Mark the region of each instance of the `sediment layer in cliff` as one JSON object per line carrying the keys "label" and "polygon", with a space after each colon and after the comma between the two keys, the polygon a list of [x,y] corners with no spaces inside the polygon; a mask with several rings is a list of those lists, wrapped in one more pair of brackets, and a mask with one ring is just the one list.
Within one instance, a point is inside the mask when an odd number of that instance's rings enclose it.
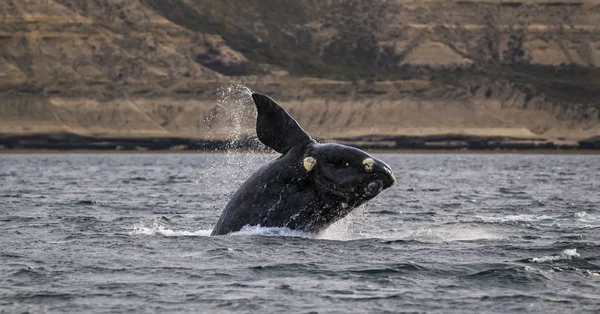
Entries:
{"label": "sediment layer in cliff", "polygon": [[[10,0],[0,3],[0,132],[4,137],[17,136],[68,134],[93,138],[142,138],[224,140],[231,135],[231,116],[217,113],[226,109],[223,87],[236,82],[276,97],[314,137],[370,141],[384,135],[392,138],[444,136],[449,144],[455,136],[528,141],[571,145],[600,135],[600,7],[595,1],[376,1],[293,1],[283,6],[271,1],[193,1],[189,0],[23,1]],[[252,109],[240,101],[241,128],[251,137],[253,120]]]}

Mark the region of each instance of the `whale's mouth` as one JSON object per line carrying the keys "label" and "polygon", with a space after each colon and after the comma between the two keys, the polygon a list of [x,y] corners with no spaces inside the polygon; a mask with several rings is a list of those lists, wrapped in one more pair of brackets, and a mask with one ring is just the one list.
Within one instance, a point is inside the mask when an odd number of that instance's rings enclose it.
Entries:
{"label": "whale's mouth", "polygon": [[325,194],[345,199],[346,200],[368,200],[373,198],[379,194],[385,189],[391,186],[393,183],[387,182],[390,181],[384,174],[376,173],[363,180],[348,183],[338,184],[327,178],[320,178],[316,181],[318,186]]}

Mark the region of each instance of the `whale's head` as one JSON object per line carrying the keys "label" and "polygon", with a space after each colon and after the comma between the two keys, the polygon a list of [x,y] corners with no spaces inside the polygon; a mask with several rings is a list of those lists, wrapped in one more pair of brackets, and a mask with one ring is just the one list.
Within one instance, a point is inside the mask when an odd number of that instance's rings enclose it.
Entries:
{"label": "whale's head", "polygon": [[315,144],[306,149],[302,163],[303,167],[317,188],[326,197],[330,197],[343,203],[355,206],[371,199],[384,190],[394,185],[396,180],[392,169],[384,162],[356,148],[338,144]]}
{"label": "whale's head", "polygon": [[[256,105],[258,114],[256,128],[258,140],[283,155],[265,172],[274,176],[271,186],[288,187],[292,185],[299,185],[291,190],[312,195],[299,200],[295,203],[313,204],[312,212],[300,211],[309,216],[303,221],[313,221],[312,225],[303,227],[306,229],[319,230],[325,227],[348,214],[352,209],[373,198],[396,182],[392,169],[384,162],[356,148],[338,144],[321,144],[312,139],[286,111],[272,99],[264,94],[254,93],[252,97]],[[291,200],[293,196],[285,194],[285,198]]]}

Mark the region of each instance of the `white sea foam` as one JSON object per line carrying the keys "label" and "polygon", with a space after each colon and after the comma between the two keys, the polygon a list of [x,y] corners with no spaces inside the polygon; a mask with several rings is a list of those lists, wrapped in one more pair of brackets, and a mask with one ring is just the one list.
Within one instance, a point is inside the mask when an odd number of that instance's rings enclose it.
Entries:
{"label": "white sea foam", "polygon": [[155,228],[151,227],[134,227],[134,230],[131,231],[130,234],[135,235],[159,235],[171,237],[192,236],[210,236],[212,229],[204,230],[191,231],[179,230],[174,230],[165,228],[165,227],[160,226]]}
{"label": "white sea foam", "polygon": [[515,215],[508,215],[500,217],[496,217],[478,216],[477,218],[485,222],[536,222],[540,221],[553,220],[557,218],[556,216],[543,215],[525,214],[519,214]]}
{"label": "white sea foam", "polygon": [[581,255],[576,252],[576,249],[567,249],[563,251],[559,254],[552,255],[548,256],[544,256],[539,258],[531,258],[530,261],[532,262],[539,263],[543,263],[562,260],[569,260],[580,256]]}
{"label": "white sea foam", "polygon": [[599,226],[600,224],[600,216],[596,215],[592,215],[586,212],[578,212],[574,214],[574,217],[577,221],[592,225]]}
{"label": "white sea foam", "polygon": [[592,228],[600,227],[600,216],[596,215],[592,215],[586,212],[577,212],[577,213],[566,215],[543,215],[527,214],[509,215],[498,217],[482,216],[478,216],[477,219],[486,222],[518,222],[556,226],[570,226]]}
{"label": "white sea foam", "polygon": [[173,230],[160,227],[160,228],[153,230],[149,231],[152,232],[149,234],[157,234],[165,236],[173,237],[188,236],[210,236],[212,229],[204,230],[191,231],[179,230]]}
{"label": "white sea foam", "polygon": [[[259,225],[257,226],[245,226],[239,231],[228,234],[231,236],[250,236],[255,235],[289,237],[298,237],[312,239],[316,239],[347,240],[356,239],[356,237],[351,237],[349,229],[343,229],[341,224],[339,228],[328,229],[321,234],[317,234],[309,232],[294,230],[284,227],[263,227]],[[158,235],[171,237],[194,236],[210,236],[213,229],[204,229],[195,231],[175,230],[164,226],[164,221],[160,218],[147,218],[138,223],[133,226],[133,230],[128,233],[131,235]]]}
{"label": "white sea foam", "polygon": [[239,231],[231,233],[230,235],[235,236],[259,235],[266,236],[274,236],[293,237],[310,238],[314,238],[316,234],[294,230],[288,228],[282,227],[263,227],[259,225],[257,226],[245,226]]}
{"label": "white sea foam", "polygon": [[420,229],[408,231],[398,232],[386,235],[385,238],[390,238],[408,240],[415,240],[423,242],[440,242],[465,241],[495,239],[500,239],[504,237],[487,229],[471,227],[462,227],[444,226],[442,227],[420,228]]}
{"label": "white sea foam", "polygon": [[134,235],[159,235],[171,237],[192,236],[210,236],[212,229],[204,230],[191,231],[181,230],[174,230],[166,228],[163,224],[160,218],[154,218],[150,219],[147,219],[133,226],[133,230],[128,233]]}

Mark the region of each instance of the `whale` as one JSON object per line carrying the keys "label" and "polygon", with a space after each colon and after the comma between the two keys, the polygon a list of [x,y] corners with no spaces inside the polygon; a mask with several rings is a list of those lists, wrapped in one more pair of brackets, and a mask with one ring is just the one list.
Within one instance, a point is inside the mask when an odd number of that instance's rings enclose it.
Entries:
{"label": "whale", "polygon": [[313,233],[320,233],[335,222],[345,217],[354,209],[372,199],[386,189],[394,185],[396,181],[393,171],[386,163],[357,148],[334,143],[320,143],[307,134],[287,111],[267,95],[253,92],[251,96],[257,108],[256,131],[258,140],[281,155],[258,169],[244,182],[232,196],[214,227],[211,235],[226,235],[240,230],[246,226],[275,227],[283,227],[295,230]]}

